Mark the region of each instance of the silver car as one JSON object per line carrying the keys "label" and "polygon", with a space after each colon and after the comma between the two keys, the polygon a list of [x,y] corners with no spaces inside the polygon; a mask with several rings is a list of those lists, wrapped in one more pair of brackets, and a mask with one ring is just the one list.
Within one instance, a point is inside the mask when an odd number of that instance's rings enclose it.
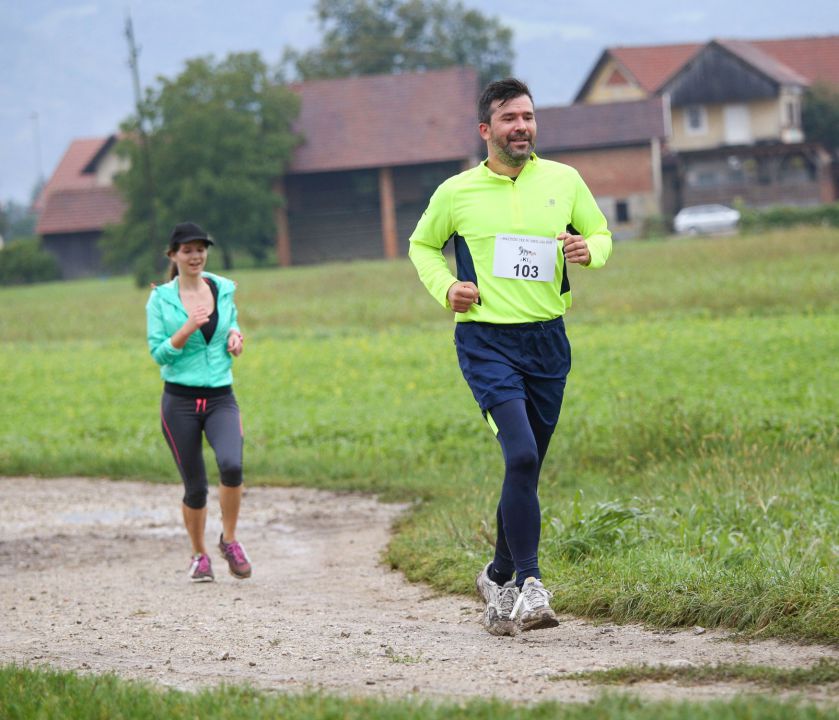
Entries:
{"label": "silver car", "polygon": [[686,207],[679,211],[674,218],[674,229],[677,233],[694,235],[698,234],[731,231],[735,230],[740,219],[740,212],[736,210],[720,204],[708,204]]}

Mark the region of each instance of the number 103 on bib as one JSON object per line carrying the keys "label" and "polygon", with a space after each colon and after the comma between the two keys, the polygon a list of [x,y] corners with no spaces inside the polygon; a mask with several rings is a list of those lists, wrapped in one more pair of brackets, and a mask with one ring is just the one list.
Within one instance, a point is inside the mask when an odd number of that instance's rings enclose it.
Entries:
{"label": "number 103 on bib", "polygon": [[493,274],[497,277],[532,281],[549,282],[554,279],[558,244],[555,238],[549,237],[503,234],[498,234],[495,241],[493,265]]}

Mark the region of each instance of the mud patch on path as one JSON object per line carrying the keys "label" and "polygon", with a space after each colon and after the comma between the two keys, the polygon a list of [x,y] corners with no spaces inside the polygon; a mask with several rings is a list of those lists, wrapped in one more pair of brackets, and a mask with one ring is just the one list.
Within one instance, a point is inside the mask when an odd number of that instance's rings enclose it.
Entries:
{"label": "mud patch on path", "polygon": [[[498,697],[508,699],[581,701],[596,696],[601,688],[560,678],[574,672],[630,665],[748,663],[787,667],[809,666],[824,657],[839,658],[837,648],[766,641],[741,644],[725,640],[725,632],[652,631],[636,626],[596,625],[566,616],[557,628],[504,639],[487,635],[479,625],[480,607],[473,598],[441,596],[423,585],[412,584],[380,563],[392,523],[405,507],[380,503],[370,496],[284,488],[248,488],[238,531],[255,567],[251,580],[235,581],[214,550],[215,583],[192,584],[187,581],[188,543],[180,521],[180,486],[84,479],[4,478],[0,480],[0,577],[0,607],[6,620],[0,627],[0,662],[50,666],[82,672],[106,672],[185,689],[239,683],[279,691],[321,689],[329,693],[440,698]],[[632,689],[653,698],[717,698],[744,692],[744,685],[649,683]],[[211,489],[208,544],[220,533],[216,496]],[[836,686],[807,690],[810,698],[836,702]]]}

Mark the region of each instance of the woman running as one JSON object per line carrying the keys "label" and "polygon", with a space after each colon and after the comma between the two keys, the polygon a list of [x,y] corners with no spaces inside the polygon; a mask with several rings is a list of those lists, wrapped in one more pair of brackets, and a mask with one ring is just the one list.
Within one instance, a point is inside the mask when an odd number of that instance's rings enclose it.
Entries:
{"label": "woman running", "polygon": [[209,246],[215,244],[196,223],[185,222],[176,225],[170,237],[167,254],[170,259],[169,282],[153,288],[147,304],[147,338],[152,357],[160,366],[164,386],[161,404],[162,429],[184,483],[183,518],[192,546],[192,557],[188,575],[192,582],[211,582],[215,577],[205,543],[208,483],[202,452],[202,432],[213,448],[220,475],[219,497],[223,530],[219,540],[219,548],[233,576],[239,579],[250,578],[252,570],[248,555],[235,537],[243,484],[243,437],[239,408],[232,390],[232,359],[243,351],[243,337],[238,326],[233,281],[204,271]]}

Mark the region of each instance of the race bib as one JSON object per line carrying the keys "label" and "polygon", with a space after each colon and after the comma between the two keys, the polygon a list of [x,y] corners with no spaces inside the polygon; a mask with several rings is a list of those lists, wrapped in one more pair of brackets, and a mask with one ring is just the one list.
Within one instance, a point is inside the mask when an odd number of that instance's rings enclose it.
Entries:
{"label": "race bib", "polygon": [[493,267],[493,274],[498,277],[536,281],[549,282],[554,280],[558,244],[556,238],[507,234],[496,234]]}

